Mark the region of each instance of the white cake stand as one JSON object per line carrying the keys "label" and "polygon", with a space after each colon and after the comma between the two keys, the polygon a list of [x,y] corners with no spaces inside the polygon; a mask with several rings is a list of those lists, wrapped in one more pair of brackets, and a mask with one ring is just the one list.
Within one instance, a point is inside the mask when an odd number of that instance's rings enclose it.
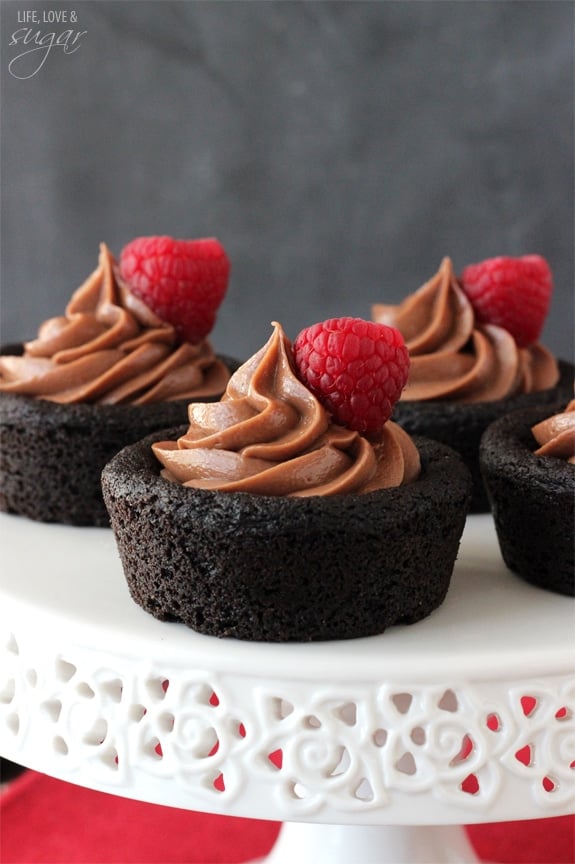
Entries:
{"label": "white cake stand", "polygon": [[203,637],[180,625],[155,621],[130,600],[111,531],[39,524],[2,514],[0,518],[1,577],[0,582],[0,753],[15,762],[80,785],[136,799],[180,808],[285,822],[268,864],[409,864],[476,861],[461,824],[537,818],[572,813],[575,802],[575,610],[573,600],[527,586],[503,567],[490,516],[469,517],[450,591],[442,607],[418,625],[391,628],[380,637],[315,644],[257,644]]}

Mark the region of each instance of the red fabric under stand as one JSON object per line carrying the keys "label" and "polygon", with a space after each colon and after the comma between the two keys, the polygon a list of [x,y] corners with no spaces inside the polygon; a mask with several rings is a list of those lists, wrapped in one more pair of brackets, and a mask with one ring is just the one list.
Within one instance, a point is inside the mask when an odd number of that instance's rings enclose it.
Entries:
{"label": "red fabric under stand", "polygon": [[[3,864],[177,864],[237,864],[266,855],[272,849],[280,823],[205,814],[142,803],[86,789],[30,771],[14,780],[2,793],[0,800],[0,859]],[[478,855],[482,860],[511,864],[575,864],[575,816],[533,821],[470,826],[467,830]]]}

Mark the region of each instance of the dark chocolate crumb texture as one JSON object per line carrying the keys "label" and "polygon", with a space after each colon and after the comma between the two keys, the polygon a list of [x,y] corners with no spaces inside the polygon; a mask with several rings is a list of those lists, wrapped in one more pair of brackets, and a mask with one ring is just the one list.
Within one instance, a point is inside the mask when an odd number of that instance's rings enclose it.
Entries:
{"label": "dark chocolate crumb texture", "polygon": [[489,512],[490,504],[480,468],[479,451],[481,438],[488,426],[507,414],[524,408],[549,405],[568,400],[573,390],[574,366],[566,361],[558,361],[560,376],[558,383],[553,387],[533,393],[520,394],[495,401],[462,404],[451,402],[401,401],[396,404],[392,418],[411,435],[424,435],[452,447],[460,454],[472,475],[473,483],[473,493],[470,508],[471,513]]}
{"label": "dark chocolate crumb texture", "polygon": [[[157,274],[157,280],[139,280],[133,291],[118,265],[105,243],[101,245],[98,267],[72,295],[64,314],[42,323],[36,339],[19,346],[8,346],[0,353],[0,509],[43,521],[79,525],[107,526],[110,522],[101,496],[100,473],[107,461],[123,447],[153,431],[186,421],[190,398],[218,399],[238,363],[215,355],[206,337],[226,288],[229,265],[223,248],[215,241],[177,241],[165,238],[141,238],[124,249],[127,262],[137,270]],[[164,315],[174,299],[173,315],[181,321],[182,298],[173,294],[185,290],[187,315],[184,331],[155,314],[154,308]],[[188,267],[189,278],[174,285],[170,274],[176,265],[180,273]],[[217,286],[217,296],[210,298],[205,286]],[[166,272],[155,262],[158,256]]]}
{"label": "dark chocolate crumb texture", "polygon": [[[121,451],[102,474],[103,491],[131,596],[145,610],[161,620],[181,622],[199,632],[215,636],[264,641],[310,641],[353,638],[381,633],[392,624],[417,622],[439,607],[447,592],[465,520],[470,494],[470,476],[457,454],[436,442],[417,440],[422,466],[419,478],[408,485],[361,494],[298,498],[267,496],[187,488],[164,479],[150,447],[158,434]],[[170,437],[184,432],[183,428],[171,431]]]}
{"label": "dark chocolate crumb texture", "polygon": [[101,475],[104,494],[132,598],[159,619],[180,621],[204,634],[260,641],[306,641],[353,638],[381,633],[391,624],[417,622],[439,606],[447,592],[466,515],[470,491],[470,475],[457,454],[435,442],[421,441],[419,448],[397,424],[386,422],[407,375],[408,358],[400,334],[383,325],[350,318],[329,320],[302,331],[295,343],[296,351],[278,323],[267,344],[234,373],[219,404],[189,406],[189,426],[172,431],[165,440],[150,438],[120,452]]}
{"label": "dark chocolate crumb texture", "polygon": [[100,476],[103,466],[124,446],[153,431],[186,420],[188,400],[142,406],[107,406],[78,404],[62,405],[18,394],[0,393],[0,510],[41,521],[75,525],[109,526],[109,518],[102,498]]}
{"label": "dark chocolate crumb texture", "polygon": [[538,445],[531,430],[533,426],[566,406],[563,401],[557,404],[528,409],[510,414],[491,425],[483,436],[480,453],[482,470],[489,495],[502,555],[507,566],[528,582],[548,590],[571,596],[575,595],[575,467],[564,459],[535,455]]}
{"label": "dark chocolate crumb texture", "polygon": [[[109,527],[109,517],[102,497],[100,474],[106,463],[125,446],[157,430],[186,422],[188,399],[139,405],[61,404],[18,394],[0,392],[0,510],[40,521],[83,526]],[[231,358],[222,356],[221,360],[232,373],[239,364]]]}

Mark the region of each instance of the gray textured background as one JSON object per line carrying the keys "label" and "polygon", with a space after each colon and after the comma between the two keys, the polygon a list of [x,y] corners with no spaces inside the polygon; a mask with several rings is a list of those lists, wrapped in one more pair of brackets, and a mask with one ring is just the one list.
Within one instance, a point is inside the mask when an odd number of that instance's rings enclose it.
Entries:
{"label": "gray textured background", "polygon": [[[557,286],[543,341],[563,356],[571,355],[573,334],[573,6],[572,2],[176,2],[2,2],[2,341],[31,337],[41,319],[61,312],[71,292],[95,266],[100,239],[116,252],[135,235],[165,233],[181,237],[217,235],[232,259],[232,280],[212,338],[216,348],[245,358],[268,338],[270,320],[279,319],[293,338],[302,327],[326,317],[347,314],[368,317],[372,301],[397,302],[434,273],[443,255],[450,254],[457,268],[490,255],[538,252],[550,259]],[[26,79],[9,74],[8,65],[22,49],[9,45],[23,8],[77,11],[77,28],[88,31],[73,55],[54,48],[36,74]],[[27,59],[11,67],[23,75]],[[64,29],[41,24],[42,33]]]}

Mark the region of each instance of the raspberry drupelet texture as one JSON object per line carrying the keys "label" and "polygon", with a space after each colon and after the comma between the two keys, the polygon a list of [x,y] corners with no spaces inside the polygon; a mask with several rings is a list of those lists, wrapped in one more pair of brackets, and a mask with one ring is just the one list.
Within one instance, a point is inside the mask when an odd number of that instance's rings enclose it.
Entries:
{"label": "raspberry drupelet texture", "polygon": [[213,328],[217,311],[226,293],[231,265],[223,246],[214,238],[179,240],[166,236],[138,237],[123,248],[120,258],[120,273],[132,292],[138,297],[162,320],[174,326],[181,339],[194,344],[202,340]]}
{"label": "raspberry drupelet texture", "polygon": [[462,270],[460,281],[463,289],[469,298],[480,321],[502,327],[511,333],[520,347],[524,347],[537,341],[541,333],[550,303],[553,285],[551,270],[546,260],[538,255],[527,255],[517,258],[499,256],[469,265]]}
{"label": "raspberry drupelet texture", "polygon": [[293,345],[295,364],[300,377],[339,424],[368,435],[376,435],[389,418],[407,380],[409,365],[409,355],[402,336],[396,328],[357,318],[343,317],[320,322],[301,331]]}

